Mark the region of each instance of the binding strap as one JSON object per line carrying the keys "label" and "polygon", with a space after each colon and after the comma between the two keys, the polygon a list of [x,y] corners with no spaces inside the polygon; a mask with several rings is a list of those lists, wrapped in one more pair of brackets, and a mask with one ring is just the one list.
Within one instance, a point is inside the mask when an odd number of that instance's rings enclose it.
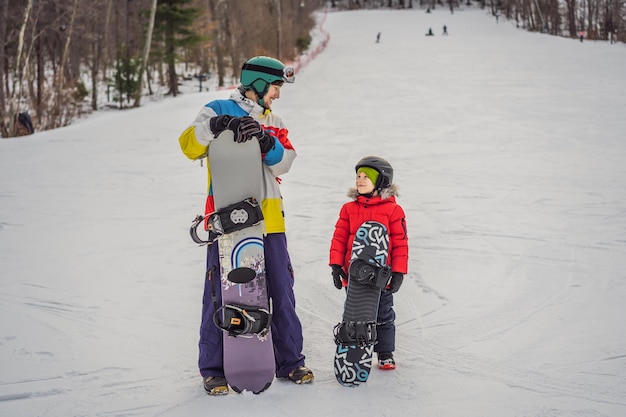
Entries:
{"label": "binding strap", "polygon": [[[259,223],[264,219],[261,207],[258,202],[254,197],[250,197],[223,208],[206,216],[197,215],[193,221],[190,230],[190,236],[194,242],[200,245],[211,244],[220,236],[238,231],[255,225]],[[208,235],[208,240],[204,240],[199,237],[197,231],[198,226],[206,219]]]}
{"label": "binding strap", "polygon": [[212,279],[218,274],[213,274],[217,268],[213,267],[207,271],[206,278],[211,280],[211,296],[214,308],[213,321],[217,327],[227,332],[229,336],[256,335],[260,337],[265,337],[271,327],[272,313],[272,301],[270,297],[269,301],[269,308],[267,309],[260,307],[233,303],[220,306],[218,305],[216,285],[219,285],[219,280]]}
{"label": "binding strap", "polygon": [[[234,304],[226,304],[216,309],[213,316],[213,320],[216,326],[227,332],[231,336],[236,337],[242,335],[256,335],[263,337],[267,334],[270,328],[272,314],[271,300],[269,310],[255,306],[250,306]],[[220,320],[220,314],[223,314],[223,320]]]}
{"label": "binding strap", "polygon": [[376,321],[348,321],[346,322],[338,323],[334,328],[334,340],[337,345],[348,346],[357,346],[364,347],[370,345],[375,344],[377,338],[376,325]]}
{"label": "binding strap", "polygon": [[355,281],[360,284],[372,288],[377,288],[384,291],[390,279],[392,274],[391,268],[387,265],[383,266],[379,264],[377,265],[362,259],[356,258],[351,263],[349,269],[349,275],[350,279]]}

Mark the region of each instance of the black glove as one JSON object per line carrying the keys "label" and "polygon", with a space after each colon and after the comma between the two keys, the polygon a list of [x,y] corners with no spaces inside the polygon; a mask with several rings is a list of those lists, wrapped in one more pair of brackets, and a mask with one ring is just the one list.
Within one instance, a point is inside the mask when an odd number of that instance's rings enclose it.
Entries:
{"label": "black glove", "polygon": [[396,272],[392,272],[392,276],[389,285],[389,289],[387,290],[392,293],[396,293],[400,288],[402,284],[404,278],[402,273]]}
{"label": "black glove", "polygon": [[227,115],[221,115],[214,117],[209,120],[209,126],[211,131],[216,137],[225,130],[229,128],[229,124],[233,118],[233,116]]}
{"label": "black glove", "polygon": [[242,117],[233,119],[228,126],[235,134],[234,140],[238,143],[243,143],[253,138],[251,137],[257,137],[260,147],[261,153],[266,153],[273,149],[275,142],[275,138],[264,131],[256,120],[249,116],[244,116]]}
{"label": "black glove", "polygon": [[330,265],[332,269],[332,274],[334,286],[338,289],[341,290],[343,286],[342,278],[347,279],[347,276],[343,269],[340,265],[332,264],[334,265]]}
{"label": "black glove", "polygon": [[258,139],[262,136],[264,132],[258,121],[253,118],[249,116],[245,116],[240,118],[240,124],[238,130],[238,135],[246,138],[244,141],[250,140],[255,135]]}
{"label": "black glove", "polygon": [[261,153],[265,154],[273,149],[275,144],[275,138],[266,132],[263,132],[262,136],[258,137]]}
{"label": "black glove", "polygon": [[264,132],[259,123],[250,116],[244,116],[232,121],[229,127],[235,134],[234,142],[240,143],[245,142],[249,140],[255,135],[258,139],[262,136]]}

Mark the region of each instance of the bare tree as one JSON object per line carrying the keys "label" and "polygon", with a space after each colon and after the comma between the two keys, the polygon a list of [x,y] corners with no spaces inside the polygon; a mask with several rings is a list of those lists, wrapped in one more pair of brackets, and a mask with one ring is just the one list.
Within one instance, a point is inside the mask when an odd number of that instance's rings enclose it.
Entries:
{"label": "bare tree", "polygon": [[62,54],[59,64],[59,68],[53,83],[53,89],[55,92],[53,108],[49,109],[55,117],[50,120],[50,127],[58,127],[66,125],[70,123],[74,114],[74,108],[67,106],[68,96],[70,95],[65,72],[65,68],[67,64],[70,47],[72,40],[73,31],[80,0],[74,0],[73,6],[71,10],[71,15]]}
{"label": "bare tree", "polygon": [[577,36],[576,23],[576,6],[577,8],[576,0],[565,0],[566,8],[566,17],[567,25],[569,36],[573,38]]}
{"label": "bare tree", "polygon": [[139,69],[139,87],[136,92],[135,99],[134,107],[139,107],[140,105],[142,92],[143,80],[143,74],[146,68],[147,63],[149,56],[150,51],[150,47],[152,40],[152,35],[154,28],[155,19],[158,0],[152,0],[150,11],[150,15],[149,19],[148,28],[144,45],[143,53]]}
{"label": "bare tree", "polygon": [[16,131],[15,127],[16,117],[19,111],[23,88],[23,81],[25,65],[24,64],[24,39],[28,21],[32,7],[32,0],[27,0],[18,33],[16,50],[15,55],[15,65],[12,74],[12,80],[8,98],[8,109],[3,115],[3,119],[0,123],[3,137],[10,137],[15,135]]}
{"label": "bare tree", "polygon": [[[286,62],[294,60],[307,47],[314,22],[311,12],[324,4],[323,0],[76,0],[61,2],[54,0],[0,0],[0,119],[3,137],[12,135],[15,114],[27,110],[37,122],[39,131],[69,124],[81,111],[97,110],[100,106],[98,92],[111,85],[121,58],[141,65],[138,78],[151,92],[151,78],[170,89],[177,88],[176,68],[182,63],[186,68],[200,68],[201,73],[217,71],[221,85],[230,77],[237,80],[241,66],[246,59],[258,55],[274,56]],[[183,14],[198,8],[197,23],[184,22],[179,27],[184,30],[170,32],[171,36],[166,43],[158,23],[159,8],[166,3],[179,5]],[[134,105],[141,105],[141,89],[132,93]],[[382,8],[384,0],[360,2]],[[112,99],[120,99],[119,90]],[[393,5],[401,4],[400,0],[394,0]]]}
{"label": "bare tree", "polygon": [[[6,104],[5,89],[3,83],[5,79],[5,46],[7,42],[7,32],[8,10],[8,0],[0,0],[0,14],[6,18],[0,19],[0,109],[2,112],[6,108]],[[0,120],[0,124],[3,122]]]}

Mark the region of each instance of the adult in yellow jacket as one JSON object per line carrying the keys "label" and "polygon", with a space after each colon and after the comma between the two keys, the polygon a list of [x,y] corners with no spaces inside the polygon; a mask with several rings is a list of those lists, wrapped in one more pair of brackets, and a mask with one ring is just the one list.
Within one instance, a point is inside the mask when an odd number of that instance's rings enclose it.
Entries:
{"label": "adult in yellow jacket", "polygon": [[[294,70],[273,58],[260,56],[249,59],[242,67],[240,86],[226,99],[211,101],[202,108],[192,123],[181,135],[179,140],[182,151],[190,160],[205,158],[211,141],[224,130],[234,130],[236,141],[245,141],[255,137],[259,140],[263,161],[263,189],[260,197],[265,224],[265,264],[269,295],[272,299],[273,311],[271,328],[276,362],[276,377],[286,378],[298,384],[307,383],[313,381],[313,372],[305,366],[305,358],[302,352],[303,342],[302,327],[295,310],[294,276],[286,243],[284,214],[278,176],[288,172],[297,154],[288,138],[288,132],[282,120],[270,110],[273,101],[279,98],[282,84],[294,82]],[[228,394],[228,385],[223,373],[222,330],[213,323],[214,305],[212,299],[212,282],[205,280],[199,347],[199,369],[204,382],[205,391],[210,395]],[[213,276],[219,276],[219,261],[218,242],[207,247],[207,271],[213,271]],[[211,183],[211,170],[207,158],[208,174],[208,191],[205,213],[215,212]],[[221,296],[218,290],[217,303],[221,306]]]}

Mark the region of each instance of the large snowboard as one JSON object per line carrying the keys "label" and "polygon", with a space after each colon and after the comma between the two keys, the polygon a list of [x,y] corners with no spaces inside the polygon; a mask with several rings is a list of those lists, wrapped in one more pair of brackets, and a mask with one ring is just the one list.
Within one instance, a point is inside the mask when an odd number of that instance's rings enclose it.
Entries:
{"label": "large snowboard", "polygon": [[[235,331],[225,331],[223,342],[224,372],[228,383],[236,392],[249,391],[259,393],[271,386],[275,373],[275,360],[269,322],[265,330],[260,333],[256,327],[262,319],[268,319],[268,314],[254,313],[255,309],[268,313],[271,322],[271,308],[267,290],[264,258],[263,221],[247,226],[242,229],[219,236],[218,240],[221,268],[221,285],[222,307],[217,310],[215,319]],[[216,211],[227,209],[223,223],[232,221],[231,225],[245,224],[248,217],[248,206],[242,201],[260,202],[262,183],[262,160],[258,141],[254,139],[243,143],[234,143],[232,131],[226,130],[210,143],[208,154],[211,174],[212,188]],[[243,328],[248,327],[249,332]]]}
{"label": "large snowboard", "polygon": [[374,345],[376,341],[376,322],[380,293],[385,287],[391,275],[391,270],[387,265],[389,237],[386,226],[378,222],[369,221],[363,223],[356,232],[352,247],[347,290],[347,296],[345,301],[342,322],[335,327],[335,341],[337,345],[335,354],[334,365],[335,375],[339,383],[345,386],[357,386],[367,381],[372,364]]}

